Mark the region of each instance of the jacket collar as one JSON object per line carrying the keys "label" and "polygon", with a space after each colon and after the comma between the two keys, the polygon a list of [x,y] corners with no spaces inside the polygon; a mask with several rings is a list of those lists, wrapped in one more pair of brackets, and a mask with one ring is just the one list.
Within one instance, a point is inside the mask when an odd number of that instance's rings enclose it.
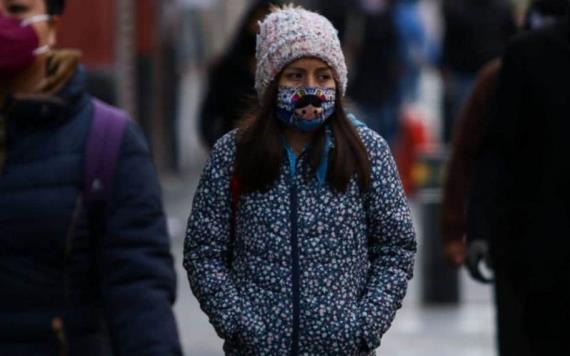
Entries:
{"label": "jacket collar", "polygon": [[[327,159],[322,159],[316,173],[316,178],[320,185],[324,185],[325,184],[330,162],[330,152],[335,148],[334,137],[329,124],[325,128],[325,139],[323,156]],[[296,165],[298,158],[288,143],[286,139],[283,139],[283,143],[287,154],[291,177],[296,174]],[[365,127],[366,125],[361,121],[357,119],[355,115],[350,113],[346,116],[356,128]],[[303,152],[307,149],[304,147]]]}
{"label": "jacket collar", "polygon": [[2,109],[7,118],[24,125],[34,127],[39,127],[63,121],[72,116],[77,110],[81,99],[86,92],[85,75],[84,68],[79,64],[80,52],[71,50],[51,51],[47,61],[46,76],[38,85],[33,93],[24,95],[8,94]]}

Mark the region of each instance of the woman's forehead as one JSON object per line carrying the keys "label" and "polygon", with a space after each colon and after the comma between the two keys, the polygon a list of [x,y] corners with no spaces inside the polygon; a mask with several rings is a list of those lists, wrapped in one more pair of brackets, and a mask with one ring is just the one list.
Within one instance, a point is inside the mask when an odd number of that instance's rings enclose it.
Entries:
{"label": "woman's forehead", "polygon": [[330,67],[327,63],[322,60],[318,58],[312,57],[305,57],[307,58],[302,58],[294,61],[288,65],[285,69],[290,69],[294,68],[303,69],[310,69],[315,70],[326,69],[330,69]]}

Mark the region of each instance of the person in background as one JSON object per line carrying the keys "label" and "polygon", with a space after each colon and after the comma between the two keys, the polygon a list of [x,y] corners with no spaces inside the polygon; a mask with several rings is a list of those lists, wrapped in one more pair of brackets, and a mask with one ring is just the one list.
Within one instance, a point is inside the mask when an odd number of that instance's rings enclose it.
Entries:
{"label": "person in background", "polygon": [[263,0],[257,0],[249,9],[242,22],[233,40],[223,56],[210,70],[208,89],[200,113],[200,133],[205,144],[211,149],[216,141],[226,133],[235,128],[236,124],[255,104],[254,78],[255,74],[255,49],[257,26],[257,22],[263,18],[269,11],[270,4],[279,4],[279,1]]}
{"label": "person in background", "polygon": [[445,26],[441,67],[444,85],[444,95],[443,110],[444,114],[442,140],[448,145],[451,141],[456,117],[470,92],[477,73],[485,63],[501,55],[505,45],[511,36],[516,33],[516,26],[513,8],[509,0],[444,0],[443,5],[443,15]]}
{"label": "person in background", "polygon": [[288,6],[275,9],[261,22],[256,51],[257,65],[255,85],[260,103],[259,111],[216,143],[200,179],[189,218],[184,253],[184,263],[192,290],[219,336],[225,340],[224,349],[227,355],[371,355],[378,346],[400,307],[412,274],[416,245],[411,217],[390,150],[384,139],[343,110],[343,99],[347,83],[347,69],[336,30],[326,18],[298,7]]}
{"label": "person in background", "polygon": [[402,62],[404,63],[400,82],[402,102],[405,104],[413,104],[418,101],[419,91],[419,84],[422,66],[429,63],[430,51],[430,46],[424,26],[421,19],[419,11],[418,0],[397,0],[395,4],[394,17],[399,36],[401,56]]}
{"label": "person in background", "polygon": [[[98,162],[104,165],[113,164],[116,168],[106,172],[113,175],[112,185],[105,185],[109,180],[86,181],[85,161],[92,162],[93,156],[86,154],[87,142],[99,107],[85,90],[85,71],[80,64],[80,54],[73,50],[55,50],[59,22],[65,6],[64,0],[0,0],[0,287],[0,354],[10,356],[39,355],[99,356],[108,355],[182,355],[172,308],[175,296],[175,276],[161,200],[159,183],[145,139],[135,123],[126,119],[121,142],[107,142],[111,146],[120,145],[117,160]],[[88,197],[103,191],[108,192],[102,205],[91,205]],[[111,113],[117,110],[103,106]]]}
{"label": "person in background", "polygon": [[[467,251],[465,238],[467,227],[467,198],[470,193],[475,159],[482,145],[482,133],[492,112],[497,82],[501,69],[501,59],[495,59],[483,67],[474,83],[473,90],[459,116],[453,142],[451,157],[444,187],[444,196],[442,205],[441,226],[444,239],[444,254],[451,265],[458,266],[467,263],[468,270],[477,281],[490,282],[479,269],[479,263],[483,260],[489,265],[502,266],[501,262],[493,263],[487,241],[468,236],[469,244]],[[500,355],[529,355],[529,348],[522,330],[522,302],[515,292],[514,285],[506,278],[503,270],[495,270],[495,297],[497,308],[498,340],[497,344]],[[568,8],[568,0],[535,0],[529,5],[523,30],[534,31],[564,17]]]}
{"label": "person in background", "polygon": [[360,0],[360,7],[362,32],[358,47],[353,55],[354,70],[352,76],[351,84],[348,91],[350,99],[354,102],[369,127],[384,137],[389,145],[393,145],[400,128],[400,113],[402,101],[402,92],[400,87],[404,66],[402,59],[402,45],[398,27],[396,25],[394,14],[394,6],[392,0]]}
{"label": "person in background", "polygon": [[[501,299],[500,288],[509,293],[501,305],[515,311],[511,318],[518,318],[522,339],[526,342],[531,355],[568,355],[570,351],[566,330],[570,319],[570,309],[568,305],[570,298],[570,257],[568,201],[570,197],[567,174],[564,163],[570,153],[568,136],[570,111],[569,83],[570,73],[570,41],[569,18],[537,30],[524,33],[511,42],[506,50],[490,117],[484,128],[479,151],[474,164],[474,173],[468,209],[468,254],[473,255],[471,264],[489,254],[495,276],[497,295]],[[486,241],[488,249],[475,248]]]}

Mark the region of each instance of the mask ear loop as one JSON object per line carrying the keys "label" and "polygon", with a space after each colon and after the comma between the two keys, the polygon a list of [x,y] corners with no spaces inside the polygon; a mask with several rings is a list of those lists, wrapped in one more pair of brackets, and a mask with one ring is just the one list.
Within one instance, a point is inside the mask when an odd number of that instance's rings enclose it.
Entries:
{"label": "mask ear loop", "polygon": [[[48,22],[53,18],[49,15],[45,14],[41,15],[35,15],[21,21],[21,25],[22,27],[26,27],[39,22]],[[44,54],[50,51],[51,47],[49,45],[45,45],[43,46],[38,48],[33,51],[33,55],[38,56]]]}
{"label": "mask ear loop", "polygon": [[21,21],[21,26],[24,27],[30,26],[32,24],[39,22],[47,22],[51,20],[51,16],[46,14],[42,14],[44,15],[35,15],[25,19]]}
{"label": "mask ear loop", "polygon": [[50,51],[51,47],[49,45],[45,45],[43,46],[38,48],[33,51],[33,54],[36,56],[44,54]]}

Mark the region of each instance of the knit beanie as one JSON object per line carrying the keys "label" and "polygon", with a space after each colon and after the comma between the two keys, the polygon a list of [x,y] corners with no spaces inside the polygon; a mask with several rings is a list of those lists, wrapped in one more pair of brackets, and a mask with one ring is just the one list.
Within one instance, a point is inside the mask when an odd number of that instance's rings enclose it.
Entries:
{"label": "knit beanie", "polygon": [[347,70],[344,56],[338,36],[338,32],[326,18],[316,13],[301,8],[289,5],[277,9],[268,15],[259,25],[260,31],[257,37],[256,59],[257,63],[255,86],[259,100],[261,100],[268,86],[287,65],[303,57],[313,57],[321,59],[332,68],[334,77],[338,83],[341,95],[345,95],[347,83]]}

